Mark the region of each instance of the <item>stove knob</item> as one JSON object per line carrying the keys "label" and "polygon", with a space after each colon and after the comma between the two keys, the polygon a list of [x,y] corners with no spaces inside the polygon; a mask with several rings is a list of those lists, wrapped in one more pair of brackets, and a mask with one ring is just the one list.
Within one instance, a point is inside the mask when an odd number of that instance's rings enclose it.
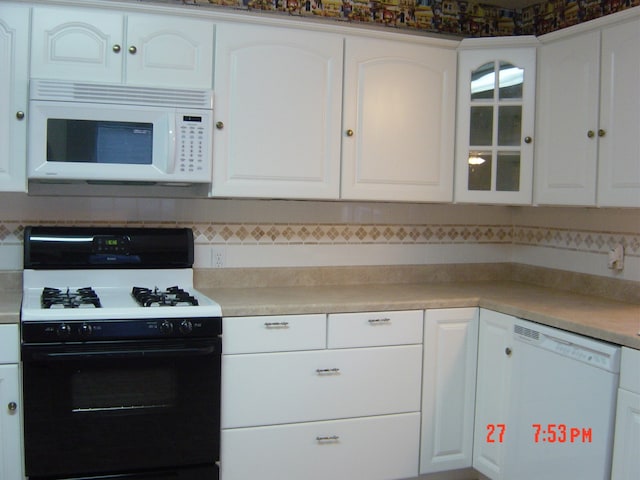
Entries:
{"label": "stove knob", "polygon": [[165,320],[160,323],[159,328],[160,332],[163,334],[168,334],[172,333],[173,329],[173,325],[170,321],[166,320]]}
{"label": "stove knob", "polygon": [[179,328],[181,333],[187,335],[185,334],[190,334],[193,330],[193,325],[191,321],[187,319],[184,319],[180,324]]}
{"label": "stove knob", "polygon": [[89,337],[92,333],[92,326],[86,323],[83,323],[80,327],[79,331],[81,336],[87,338],[85,337]]}
{"label": "stove knob", "polygon": [[64,339],[70,337],[71,333],[71,327],[65,323],[61,323],[57,328],[56,332],[58,337]]}

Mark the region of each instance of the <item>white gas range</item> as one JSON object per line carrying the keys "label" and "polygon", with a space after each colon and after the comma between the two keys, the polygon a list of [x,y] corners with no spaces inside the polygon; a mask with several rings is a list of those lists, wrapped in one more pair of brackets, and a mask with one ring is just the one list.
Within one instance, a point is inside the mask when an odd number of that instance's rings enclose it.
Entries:
{"label": "white gas range", "polygon": [[132,329],[132,323],[139,321],[143,332],[153,335],[155,331],[164,336],[193,335],[193,318],[221,317],[221,306],[193,287],[193,241],[191,229],[150,229],[43,227],[28,227],[25,231],[25,268],[23,278],[23,300],[21,314],[23,329],[23,341],[30,342],[32,332],[39,331],[38,339],[46,329],[48,340],[85,340],[106,330],[101,324],[109,323],[110,331],[124,319],[130,324],[122,328],[124,336]]}

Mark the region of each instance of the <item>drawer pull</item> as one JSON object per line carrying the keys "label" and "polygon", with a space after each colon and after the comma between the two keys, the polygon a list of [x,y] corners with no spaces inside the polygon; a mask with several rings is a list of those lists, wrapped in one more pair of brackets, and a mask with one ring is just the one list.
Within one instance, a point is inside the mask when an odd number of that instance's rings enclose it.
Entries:
{"label": "drawer pull", "polygon": [[283,321],[281,322],[265,322],[264,324],[266,328],[288,328],[289,326],[289,322]]}
{"label": "drawer pull", "polygon": [[316,369],[316,373],[319,375],[339,374],[340,373],[340,369],[338,368],[328,368],[324,369]]}
{"label": "drawer pull", "polygon": [[368,322],[370,325],[374,325],[387,324],[391,322],[391,319],[389,318],[375,318],[373,319],[369,319]]}
{"label": "drawer pull", "polygon": [[317,436],[316,439],[319,442],[336,442],[338,441],[340,437],[336,435],[331,435],[333,436]]}

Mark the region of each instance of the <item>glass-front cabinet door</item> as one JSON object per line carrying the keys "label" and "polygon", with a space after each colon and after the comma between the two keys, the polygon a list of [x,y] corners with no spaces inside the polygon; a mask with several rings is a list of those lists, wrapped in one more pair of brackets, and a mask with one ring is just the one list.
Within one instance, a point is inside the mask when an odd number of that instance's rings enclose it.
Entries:
{"label": "glass-front cabinet door", "polygon": [[519,204],[530,204],[532,200],[532,177],[535,79],[535,39],[526,37],[517,41],[532,44],[528,46],[503,48],[504,39],[473,39],[462,41],[459,53],[458,82],[458,105],[456,135],[456,171],[455,200],[459,202],[477,202]]}

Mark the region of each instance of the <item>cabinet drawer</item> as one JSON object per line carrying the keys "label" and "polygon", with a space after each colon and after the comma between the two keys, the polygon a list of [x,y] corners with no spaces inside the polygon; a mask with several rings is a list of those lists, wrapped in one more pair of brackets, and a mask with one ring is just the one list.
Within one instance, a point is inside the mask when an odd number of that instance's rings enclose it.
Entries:
{"label": "cabinet drawer", "polygon": [[411,344],[422,344],[423,320],[423,311],[397,311],[330,314],[328,320],[328,348],[342,348],[372,346]]}
{"label": "cabinet drawer", "polygon": [[242,317],[227,317],[223,319],[223,353],[228,354],[253,353],[304,350],[314,350],[326,348],[326,314],[314,314],[312,315],[260,316]]}
{"label": "cabinet drawer", "polygon": [[623,346],[621,355],[620,376],[620,388],[636,393],[640,394],[640,350],[631,349]]}
{"label": "cabinet drawer", "polygon": [[0,325],[0,364],[5,363],[19,363],[19,329],[17,324],[6,324],[4,325]]}
{"label": "cabinet drawer", "polygon": [[221,447],[221,477],[225,480],[246,480],[250,479],[273,480],[352,480],[356,479],[383,480],[416,477],[418,473],[419,413],[322,422],[228,430],[222,430]]}
{"label": "cabinet drawer", "polygon": [[279,424],[420,411],[420,399],[422,345],[386,347],[245,355],[224,355],[222,362],[222,428],[228,428]]}

